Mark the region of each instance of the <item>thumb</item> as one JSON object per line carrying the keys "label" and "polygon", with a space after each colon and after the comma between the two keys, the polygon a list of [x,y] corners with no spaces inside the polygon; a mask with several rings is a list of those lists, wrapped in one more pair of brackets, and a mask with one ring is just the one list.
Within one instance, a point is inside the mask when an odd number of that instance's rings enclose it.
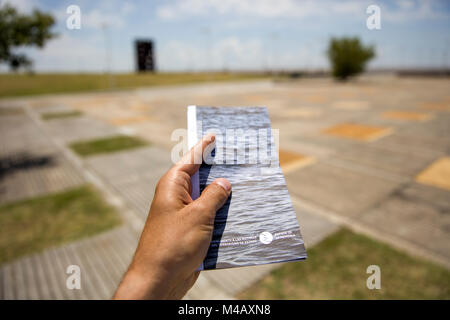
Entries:
{"label": "thumb", "polygon": [[217,211],[224,205],[228,198],[230,194],[231,190],[231,186],[230,182],[226,179],[222,178],[217,178],[219,179],[214,180],[211,184],[204,189],[200,197],[194,201],[195,206],[198,210],[202,211],[202,215],[208,213],[212,219]]}

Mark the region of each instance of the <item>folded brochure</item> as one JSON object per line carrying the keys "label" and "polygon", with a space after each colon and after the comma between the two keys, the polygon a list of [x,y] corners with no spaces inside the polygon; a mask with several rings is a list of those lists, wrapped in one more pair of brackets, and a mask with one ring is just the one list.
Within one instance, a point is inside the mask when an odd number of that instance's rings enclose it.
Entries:
{"label": "folded brochure", "polygon": [[283,173],[280,167],[276,145],[268,113],[266,107],[212,107],[188,106],[188,147],[192,147],[207,133],[214,133],[216,137],[214,149],[205,158],[199,170],[192,178],[192,198],[196,199],[206,187],[217,178],[226,178],[232,183],[232,193],[223,207],[216,212],[212,240],[207,254],[200,269],[218,269],[301,260],[306,259],[307,255],[295,212],[292,205]]}

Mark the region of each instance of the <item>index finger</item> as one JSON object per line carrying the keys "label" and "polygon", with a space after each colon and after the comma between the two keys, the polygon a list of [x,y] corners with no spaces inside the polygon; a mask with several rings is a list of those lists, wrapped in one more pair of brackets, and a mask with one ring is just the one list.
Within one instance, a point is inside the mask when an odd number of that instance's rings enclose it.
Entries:
{"label": "index finger", "polygon": [[215,141],[215,137],[213,133],[209,133],[202,138],[188,153],[181,158],[174,167],[176,169],[187,173],[191,176],[196,172],[197,172],[203,160],[203,155],[205,150],[209,145]]}

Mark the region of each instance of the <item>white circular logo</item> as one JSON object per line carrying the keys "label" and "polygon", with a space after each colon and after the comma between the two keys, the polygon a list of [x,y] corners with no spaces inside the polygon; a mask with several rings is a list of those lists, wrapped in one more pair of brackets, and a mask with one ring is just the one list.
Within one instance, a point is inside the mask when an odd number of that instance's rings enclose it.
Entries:
{"label": "white circular logo", "polygon": [[264,244],[269,244],[271,243],[273,239],[273,235],[269,232],[262,232],[259,237],[260,242]]}

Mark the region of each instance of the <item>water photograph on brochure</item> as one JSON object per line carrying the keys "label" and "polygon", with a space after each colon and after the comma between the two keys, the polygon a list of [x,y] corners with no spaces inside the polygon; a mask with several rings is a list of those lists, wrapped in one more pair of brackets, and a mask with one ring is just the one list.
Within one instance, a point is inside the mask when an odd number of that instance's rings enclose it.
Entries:
{"label": "water photograph on brochure", "polygon": [[208,252],[201,269],[218,269],[301,260],[306,259],[306,251],[295,212],[292,205],[284,176],[279,164],[277,149],[268,113],[266,107],[212,107],[188,106],[188,130],[190,145],[208,133],[215,133],[215,147],[203,161],[197,176],[192,178],[193,188],[201,193],[216,178],[223,177],[229,180],[233,187],[232,193],[223,207],[216,213],[213,236]]}

